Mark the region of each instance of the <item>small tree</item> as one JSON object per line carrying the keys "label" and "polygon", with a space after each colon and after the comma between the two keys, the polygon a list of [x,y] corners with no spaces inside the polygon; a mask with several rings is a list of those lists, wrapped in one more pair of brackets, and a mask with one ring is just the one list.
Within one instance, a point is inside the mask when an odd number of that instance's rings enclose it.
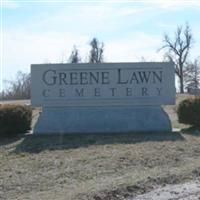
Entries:
{"label": "small tree", "polygon": [[183,31],[183,29],[182,26],[178,26],[176,31],[175,33],[175,37],[174,39],[170,39],[168,35],[164,35],[164,41],[163,39],[164,44],[162,48],[160,49],[167,49],[166,55],[169,59],[175,63],[175,72],[179,79],[180,83],[180,93],[184,93],[184,70],[185,64],[187,61],[188,55],[191,47],[192,39],[192,34],[190,28],[188,24],[186,24],[186,26]]}
{"label": "small tree", "polygon": [[184,71],[185,84],[187,88],[197,89],[200,88],[200,61],[198,59],[194,59],[196,60],[192,63],[189,63],[186,67]]}
{"label": "small tree", "polygon": [[99,42],[97,38],[93,38],[90,43],[91,48],[89,58],[89,63],[99,63],[103,62],[103,58],[104,44]]}
{"label": "small tree", "polygon": [[74,46],[70,56],[69,58],[69,62],[72,63],[78,63],[81,61],[81,57],[80,59],[78,48],[77,50],[76,46]]}

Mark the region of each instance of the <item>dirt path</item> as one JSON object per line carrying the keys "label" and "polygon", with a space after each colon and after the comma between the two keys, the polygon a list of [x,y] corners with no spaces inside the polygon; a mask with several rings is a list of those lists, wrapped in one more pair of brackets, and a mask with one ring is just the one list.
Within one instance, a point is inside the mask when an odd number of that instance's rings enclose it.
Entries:
{"label": "dirt path", "polygon": [[138,195],[137,197],[128,199],[129,200],[200,200],[200,182],[198,181],[193,181],[186,183],[182,184],[170,185],[166,185],[165,187],[161,187],[156,189],[152,191],[142,195]]}

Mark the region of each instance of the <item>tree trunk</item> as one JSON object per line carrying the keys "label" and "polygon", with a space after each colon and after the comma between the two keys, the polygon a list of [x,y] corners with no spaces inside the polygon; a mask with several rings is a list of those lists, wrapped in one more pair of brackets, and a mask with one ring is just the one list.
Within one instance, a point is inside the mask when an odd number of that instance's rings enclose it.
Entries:
{"label": "tree trunk", "polygon": [[179,75],[180,79],[180,93],[184,93],[184,88],[183,75],[183,63],[181,61],[181,56],[179,60],[180,76]]}
{"label": "tree trunk", "polygon": [[180,79],[180,93],[184,93],[184,89],[183,76],[181,76]]}

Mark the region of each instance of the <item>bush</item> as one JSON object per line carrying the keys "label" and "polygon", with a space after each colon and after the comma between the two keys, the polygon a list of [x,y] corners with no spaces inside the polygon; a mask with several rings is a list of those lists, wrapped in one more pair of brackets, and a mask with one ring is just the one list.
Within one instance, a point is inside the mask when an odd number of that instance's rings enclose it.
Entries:
{"label": "bush", "polygon": [[4,105],[0,105],[0,135],[5,135],[7,136],[12,135],[16,135],[20,133],[24,133],[30,130],[32,117],[32,108],[31,110],[30,106],[20,105],[10,105],[6,104]]}
{"label": "bush", "polygon": [[198,128],[200,128],[200,98],[194,98],[192,99],[188,99],[184,100],[179,104],[177,112],[178,116],[178,119],[180,123],[188,124]]}

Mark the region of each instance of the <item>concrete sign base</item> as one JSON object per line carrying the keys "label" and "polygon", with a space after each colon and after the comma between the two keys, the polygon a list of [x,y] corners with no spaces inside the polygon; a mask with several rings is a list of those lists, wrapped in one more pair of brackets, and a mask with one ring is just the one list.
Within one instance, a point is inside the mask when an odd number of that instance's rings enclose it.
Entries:
{"label": "concrete sign base", "polygon": [[43,107],[43,111],[40,116],[36,124],[34,129],[34,133],[39,134],[54,134],[87,133],[116,133],[139,132],[170,132],[172,129],[170,119],[161,106],[130,106],[122,107],[118,106],[106,107],[93,107],[88,107]]}

